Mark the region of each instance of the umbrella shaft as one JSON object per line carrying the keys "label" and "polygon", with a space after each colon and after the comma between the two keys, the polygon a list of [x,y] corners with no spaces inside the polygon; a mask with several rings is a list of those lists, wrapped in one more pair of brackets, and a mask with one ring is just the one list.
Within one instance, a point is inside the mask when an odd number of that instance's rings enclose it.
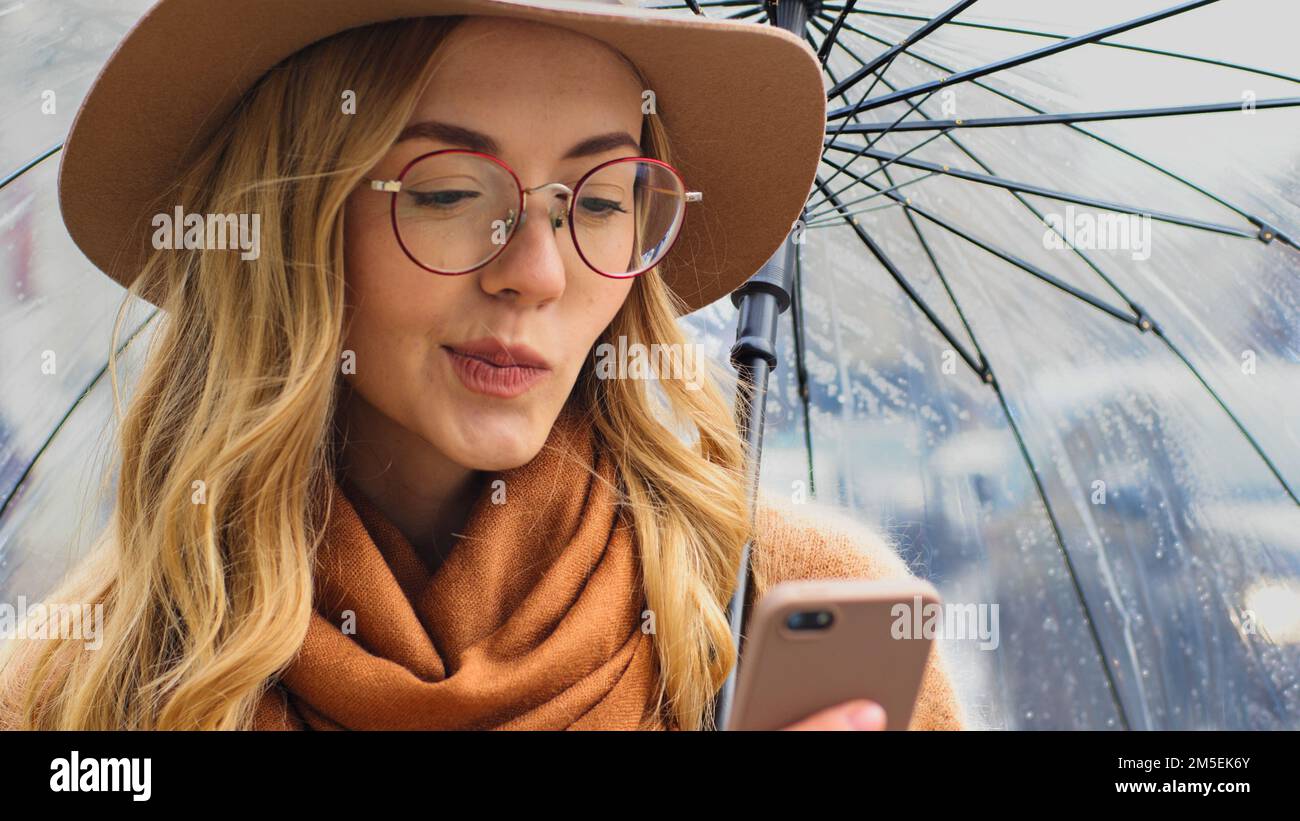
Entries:
{"label": "umbrella shaft", "polygon": [[[777,364],[776,342],[779,316],[790,306],[797,251],[794,235],[789,235],[783,244],[753,277],[732,294],[732,299],[739,309],[737,340],[731,351],[731,359],[740,377],[736,399],[736,422],[746,442],[746,477],[751,523],[755,522],[765,415],[765,400],[770,374]],[[715,727],[726,729],[733,701],[740,656],[743,648],[743,631],[749,610],[750,564],[751,545],[748,541],[743,547],[737,571],[737,581],[728,609],[728,619],[737,659],[715,699]]]}

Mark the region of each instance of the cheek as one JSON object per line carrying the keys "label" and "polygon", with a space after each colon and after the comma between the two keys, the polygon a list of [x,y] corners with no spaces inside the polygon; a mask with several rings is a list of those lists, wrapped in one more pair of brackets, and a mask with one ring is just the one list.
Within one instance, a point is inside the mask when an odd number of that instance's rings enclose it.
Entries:
{"label": "cheek", "polygon": [[370,362],[401,367],[406,358],[422,355],[430,331],[442,321],[439,310],[445,310],[446,300],[435,298],[428,274],[412,264],[393,238],[386,209],[362,209],[349,206],[344,233],[348,312],[346,346]]}
{"label": "cheek", "polygon": [[[634,284],[633,280],[623,281],[603,279],[586,288],[580,298],[574,301],[575,309],[566,326],[566,335],[575,352],[574,358],[579,366],[587,353],[616,316],[628,298]],[[584,270],[583,275],[593,273]]]}
{"label": "cheek", "polygon": [[344,253],[347,284],[352,301],[369,301],[377,295],[382,297],[386,280],[393,279],[384,274],[401,270],[401,249],[392,238],[386,211],[378,208],[358,205],[352,200],[345,211]]}

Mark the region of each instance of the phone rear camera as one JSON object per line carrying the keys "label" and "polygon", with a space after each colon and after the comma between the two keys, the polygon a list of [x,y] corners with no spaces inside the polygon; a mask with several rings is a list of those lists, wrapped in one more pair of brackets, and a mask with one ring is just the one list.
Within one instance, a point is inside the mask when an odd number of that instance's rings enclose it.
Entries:
{"label": "phone rear camera", "polygon": [[801,611],[793,613],[786,619],[786,627],[791,630],[825,630],[833,623],[833,614],[827,610],[819,610],[817,611]]}

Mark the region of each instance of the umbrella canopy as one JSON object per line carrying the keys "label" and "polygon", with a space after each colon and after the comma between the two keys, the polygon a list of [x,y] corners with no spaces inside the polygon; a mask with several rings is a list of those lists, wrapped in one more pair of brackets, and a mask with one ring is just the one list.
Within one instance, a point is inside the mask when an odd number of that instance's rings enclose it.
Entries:
{"label": "umbrella canopy", "polygon": [[[893,534],[914,570],[934,582],[949,602],[978,605],[997,616],[996,640],[946,640],[958,688],[975,724],[1013,728],[1300,728],[1300,265],[1299,66],[1288,38],[1298,12],[1261,0],[1060,3],[894,0],[761,3],[699,2],[699,12],[798,30],[825,59],[828,121],[825,162],[794,237],[799,263],[794,302],[780,324],[780,361],[766,399],[765,492],[847,513]],[[62,227],[54,194],[59,142],[94,74],[148,0],[45,1],[0,7],[0,348],[7,354],[0,370],[0,602],[42,596],[104,522],[114,396],[105,363],[122,291],[81,258]],[[682,320],[725,359],[737,318],[732,302],[723,300]],[[148,312],[134,306],[123,315],[125,391],[148,336]]]}

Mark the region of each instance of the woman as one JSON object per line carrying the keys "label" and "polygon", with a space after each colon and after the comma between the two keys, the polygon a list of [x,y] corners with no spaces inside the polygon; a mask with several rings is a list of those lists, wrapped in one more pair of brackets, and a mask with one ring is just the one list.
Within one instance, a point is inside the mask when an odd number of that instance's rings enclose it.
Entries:
{"label": "woman", "polygon": [[[107,610],[102,649],[87,653],[74,641],[30,642],[5,666],[6,726],[56,728],[708,728],[713,696],[736,661],[724,613],[750,526],[741,443],[715,367],[693,386],[680,379],[605,378],[592,352],[620,340],[689,349],[675,319],[736,287],[763,257],[731,263],[697,241],[709,214],[693,206],[730,197],[738,230],[761,216],[733,175],[718,180],[727,122],[670,133],[655,108],[685,105],[621,51],[570,26],[583,12],[531,13],[480,0],[488,16],[431,16],[336,30],[263,74],[185,164],[180,180],[152,205],[157,213],[260,215],[257,257],[208,248],[168,248],[165,219],[137,270],[117,276],[164,311],[143,377],[122,426],[118,501],[105,539],[52,601],[102,602]],[[885,543],[814,528],[763,504],[753,558],[756,593],[791,577],[904,575],[907,569]],[[777,171],[778,215],[763,224],[757,251],[769,255],[798,211],[815,165],[821,123],[813,121],[786,177]],[[912,727],[960,728],[959,712],[938,659],[931,661]],[[880,707],[854,701],[811,717],[797,727],[879,729]],[[62,184],[77,180],[75,154],[113,80],[107,73],[92,92],[69,140]],[[713,145],[685,179],[670,167],[686,138]],[[101,262],[76,202],[64,191],[65,218],[82,248]],[[786,38],[764,31],[753,60],[796,53]],[[664,26],[649,14],[592,9],[620,26]],[[673,24],[711,34],[708,20]],[[801,70],[817,65],[798,43]]]}

